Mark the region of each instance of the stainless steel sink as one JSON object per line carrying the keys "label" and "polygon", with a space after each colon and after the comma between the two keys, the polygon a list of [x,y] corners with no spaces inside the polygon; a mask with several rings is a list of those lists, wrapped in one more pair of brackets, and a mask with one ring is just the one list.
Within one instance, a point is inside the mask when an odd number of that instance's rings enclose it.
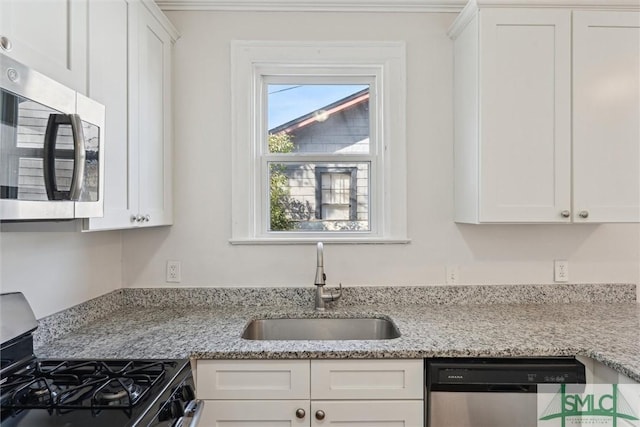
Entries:
{"label": "stainless steel sink", "polygon": [[259,319],[251,321],[246,327],[242,334],[242,338],[253,340],[383,340],[397,338],[401,335],[398,329],[392,321],[382,318],[282,318],[280,319]]}

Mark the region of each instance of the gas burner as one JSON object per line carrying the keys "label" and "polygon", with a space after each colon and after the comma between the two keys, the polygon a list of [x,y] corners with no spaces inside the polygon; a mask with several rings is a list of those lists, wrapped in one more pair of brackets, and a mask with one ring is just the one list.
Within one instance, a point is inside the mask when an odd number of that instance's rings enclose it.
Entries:
{"label": "gas burner", "polygon": [[135,403],[142,393],[144,391],[142,386],[135,384],[133,379],[127,378],[120,378],[112,380],[95,393],[95,400],[98,405],[121,406],[129,406]]}
{"label": "gas burner", "polygon": [[24,404],[33,405],[52,406],[57,396],[57,392],[51,388],[51,386],[44,381],[36,381],[28,386],[27,388],[22,391],[18,399]]}

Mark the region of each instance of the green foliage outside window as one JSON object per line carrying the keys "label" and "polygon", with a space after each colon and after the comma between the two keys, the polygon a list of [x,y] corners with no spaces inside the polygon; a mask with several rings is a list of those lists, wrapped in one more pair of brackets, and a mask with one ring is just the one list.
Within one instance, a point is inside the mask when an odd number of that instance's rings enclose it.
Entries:
{"label": "green foliage outside window", "polygon": [[[287,213],[287,208],[290,203],[289,183],[288,178],[284,172],[286,168],[281,164],[270,164],[270,231],[288,231],[294,228],[294,222]],[[295,147],[291,135],[282,132],[277,134],[270,134],[268,140],[269,153],[291,153]]]}

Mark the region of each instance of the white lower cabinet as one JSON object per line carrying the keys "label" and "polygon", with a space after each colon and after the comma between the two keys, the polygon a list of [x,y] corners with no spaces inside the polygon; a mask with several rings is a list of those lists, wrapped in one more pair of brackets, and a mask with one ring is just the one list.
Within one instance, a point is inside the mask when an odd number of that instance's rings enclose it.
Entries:
{"label": "white lower cabinet", "polygon": [[617,371],[593,359],[582,356],[576,356],[576,359],[580,361],[585,366],[586,382],[588,384],[640,384],[640,383]]}
{"label": "white lower cabinet", "polygon": [[200,422],[203,427],[234,426],[246,425],[265,427],[288,426],[319,426],[339,425],[343,427],[354,425],[408,427],[423,427],[424,409],[423,359],[413,360],[292,360],[264,361],[241,360],[237,361],[199,360],[196,368],[198,398],[205,400],[205,409]]}
{"label": "white lower cabinet", "polygon": [[350,401],[311,401],[311,426],[338,426],[342,427],[349,426],[400,427],[424,427],[423,420],[424,405],[422,400],[406,400],[358,401],[352,400]]}
{"label": "white lower cabinet", "polygon": [[309,407],[309,400],[296,401],[276,400],[206,400],[203,414],[200,419],[199,426],[206,427],[210,426],[239,427],[243,426],[270,427],[310,426]]}
{"label": "white lower cabinet", "polygon": [[638,383],[625,375],[616,371],[609,367],[597,361],[593,361],[592,375],[591,381],[586,381],[596,384],[638,384]]}
{"label": "white lower cabinet", "polygon": [[244,360],[198,360],[196,372],[197,393],[200,399],[215,400],[237,400],[262,399],[279,400],[310,399],[310,365],[309,360],[274,360],[270,361]]}

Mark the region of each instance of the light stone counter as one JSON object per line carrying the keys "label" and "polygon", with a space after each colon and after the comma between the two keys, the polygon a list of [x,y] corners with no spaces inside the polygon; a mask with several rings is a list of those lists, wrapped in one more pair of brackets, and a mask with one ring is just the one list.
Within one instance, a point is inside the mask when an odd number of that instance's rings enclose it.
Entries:
{"label": "light stone counter", "polygon": [[[390,291],[395,297],[377,295],[386,303],[353,305],[343,303],[320,315],[312,310],[307,290],[271,290],[271,298],[264,298],[265,289],[240,291],[175,290],[175,296],[160,290],[123,290],[105,297],[111,308],[108,312],[96,314],[95,300],[87,303],[93,316],[77,307],[72,316],[80,316],[84,324],[75,329],[68,326],[69,314],[64,312],[40,321],[42,330],[36,338],[36,356],[48,358],[175,358],[228,359],[362,358],[492,357],[582,355],[599,361],[640,382],[640,305],[634,302],[635,286],[614,287],[613,293],[581,284],[581,298],[556,295],[544,304],[490,299],[490,303],[454,304],[431,298],[416,298],[421,291],[414,288],[397,288]],[[391,317],[403,335],[398,339],[373,341],[249,341],[240,337],[247,322],[257,317]],[[223,292],[226,297],[212,296],[211,292]],[[522,293],[530,298],[532,290]],[[552,288],[542,287],[547,294]],[[590,297],[584,299],[585,289]]]}

